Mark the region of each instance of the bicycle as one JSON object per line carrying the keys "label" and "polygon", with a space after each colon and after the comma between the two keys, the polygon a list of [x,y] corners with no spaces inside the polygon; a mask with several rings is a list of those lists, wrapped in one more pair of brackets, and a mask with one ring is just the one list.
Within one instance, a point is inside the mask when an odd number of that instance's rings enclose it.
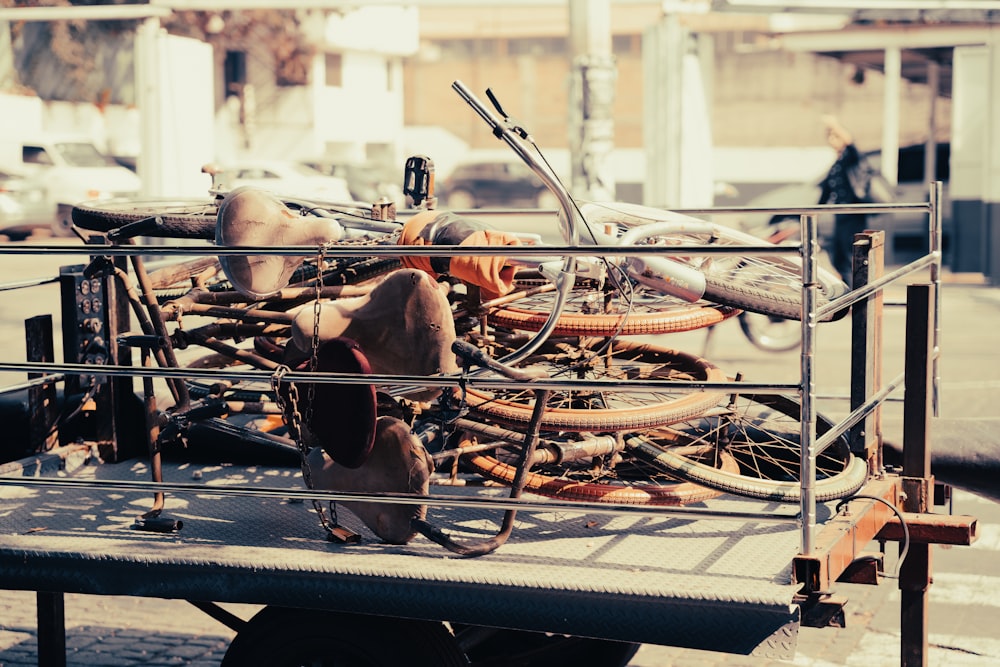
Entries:
{"label": "bicycle", "polygon": [[[477,461],[487,459],[485,464],[478,463],[470,467],[481,472],[489,466],[491,471],[486,475],[506,480],[510,477],[500,458],[470,450],[469,446],[454,447],[446,445],[450,441],[471,442],[470,438],[459,433],[483,433],[492,440],[482,451],[510,449],[514,433],[496,424],[510,423],[518,428],[525,423],[524,414],[531,414],[528,420],[547,450],[558,453],[553,455],[559,466],[550,472],[537,472],[527,475],[527,467],[521,474],[521,482],[537,492],[551,492],[567,498],[567,488],[585,488],[584,497],[616,497],[618,489],[636,486],[634,479],[640,479],[643,486],[650,486],[644,476],[652,476],[647,466],[634,466],[631,475],[621,475],[618,469],[623,462],[622,471],[632,465],[625,459],[648,457],[655,468],[666,469],[658,456],[651,456],[659,447],[646,438],[615,436],[600,442],[601,436],[588,436],[589,432],[625,432],[666,427],[671,423],[697,420],[704,412],[713,410],[709,403],[718,403],[719,396],[706,392],[713,400],[691,407],[689,411],[676,413],[650,421],[636,421],[633,408],[626,408],[624,417],[603,421],[608,404],[605,398],[579,400],[579,394],[572,400],[596,407],[593,423],[575,428],[583,435],[566,435],[568,424],[558,421],[545,423],[546,412],[558,415],[560,411],[546,410],[536,402],[526,402],[518,406],[515,400],[505,399],[507,412],[490,412],[491,406],[498,402],[494,396],[469,398],[469,393],[456,400],[454,394],[447,393],[437,409],[437,416],[414,428],[418,431],[439,434],[433,437],[426,436],[427,443],[440,442],[435,466],[447,461]],[[229,337],[261,340],[268,333],[279,336],[287,334],[294,320],[288,313],[276,312],[296,307],[311,300],[345,292],[327,286],[328,281],[342,281],[342,272],[334,271],[336,278],[328,279],[330,272],[326,270],[324,252],[332,253],[333,244],[325,242],[317,248],[317,260],[309,277],[290,287],[285,284],[288,265],[283,266],[278,280],[268,281],[263,290],[240,288],[238,277],[234,285],[225,286],[213,292],[211,288],[199,290],[193,304],[177,309],[165,303],[165,312],[182,311],[236,318],[244,324],[230,326],[226,333]],[[749,239],[737,233],[722,231],[713,225],[642,207],[599,204],[577,208],[575,204],[563,215],[567,220],[577,216],[586,221],[585,211],[590,213],[592,226],[586,226],[594,241],[624,248],[646,243],[683,245],[692,238],[704,238],[711,244],[733,243],[750,244]],[[74,221],[84,227],[108,233],[109,237],[124,239],[130,234],[157,235],[180,235],[186,238],[222,238],[217,227],[224,205],[214,199],[210,204],[202,202],[195,207],[179,202],[154,204],[148,203],[108,203],[80,207],[74,214]],[[345,212],[311,203],[281,202],[297,210],[301,217],[313,216],[337,222],[341,246],[351,241],[344,233],[344,229],[357,229],[355,238],[360,239],[358,254],[363,256],[364,244],[387,244],[391,241],[399,225],[376,220],[358,209]],[[504,333],[494,336],[503,343],[495,348],[502,351],[507,364],[530,363],[537,360],[536,354],[554,354],[542,346],[548,342],[559,345],[547,320],[528,344],[524,345],[517,335]],[[223,359],[233,359],[260,368],[273,369],[280,363],[255,350],[251,352],[221,343],[217,335],[222,329],[184,334],[184,342],[208,346]],[[641,259],[643,270],[636,269],[639,264],[628,255],[612,264],[648,290],[663,287],[664,276],[673,277],[679,271],[692,271],[689,266],[677,270],[678,261],[667,264]],[[737,259],[714,264],[703,262],[692,264],[715,274],[711,282],[719,284],[724,276],[731,278],[744,270],[744,278],[751,273],[770,275],[772,280],[777,280],[771,267],[776,265],[782,268],[780,280],[787,281],[796,262],[750,264],[740,255]],[[749,306],[764,310],[778,308],[787,313],[797,300],[786,297],[759,299],[758,288],[737,282],[724,291],[737,295],[732,299],[750,301]],[[704,446],[691,447],[685,444],[675,454],[731,471],[734,460],[724,448],[710,450]],[[622,347],[595,347],[578,340],[565,345],[593,365],[593,361],[610,352],[612,359]],[[550,290],[557,305],[547,318],[558,325],[566,299],[575,284],[575,278],[569,288],[565,283]],[[244,304],[263,299],[268,305],[266,317],[254,308],[242,310],[212,303],[197,303],[214,294],[210,301],[221,301],[223,294],[231,303]],[[853,480],[856,468],[841,447],[833,450],[843,465],[831,467],[830,477],[838,480],[850,472]],[[239,402],[231,388],[223,387],[212,394],[213,399],[224,404],[226,413]],[[459,412],[467,408],[480,415],[478,419],[443,420],[450,425],[443,431],[440,427],[442,416]],[[635,502],[674,502],[678,495],[667,492],[657,500],[644,489]],[[761,474],[748,467],[739,474],[767,487],[771,482],[784,484],[788,480],[760,480]],[[711,381],[720,377],[709,367],[695,363],[696,379]],[[606,229],[613,224],[620,227],[621,238],[608,240],[608,234],[594,232],[595,227]],[[589,465],[569,466],[573,460],[563,452],[576,450]],[[842,290],[834,281],[828,287],[828,298]],[[667,270],[649,280],[651,266],[658,269],[665,266]],[[679,290],[689,302],[698,290]],[[407,406],[396,403],[394,409],[406,416]],[[654,356],[671,356],[668,351],[653,351]],[[572,479],[573,474],[589,480],[584,484]],[[612,317],[616,330],[622,318]],[[301,261],[297,261],[290,275],[295,274]],[[551,273],[551,267],[543,267],[542,273]],[[565,472],[568,467],[576,467],[577,472]],[[212,229],[211,235],[205,231],[210,222]],[[567,261],[566,265],[573,270],[577,267]],[[489,459],[502,463],[498,468]],[[602,261],[595,261],[593,265],[602,266]],[[610,336],[617,337],[618,331],[612,331]],[[570,231],[570,239],[575,238],[575,233]],[[700,275],[707,275],[702,271],[693,271]],[[569,364],[574,373],[580,371]],[[671,490],[677,483],[670,481]],[[515,478],[520,467],[515,466]],[[692,248],[691,257],[698,251]],[[497,120],[495,127],[502,127]],[[645,414],[645,407],[639,413]]]}

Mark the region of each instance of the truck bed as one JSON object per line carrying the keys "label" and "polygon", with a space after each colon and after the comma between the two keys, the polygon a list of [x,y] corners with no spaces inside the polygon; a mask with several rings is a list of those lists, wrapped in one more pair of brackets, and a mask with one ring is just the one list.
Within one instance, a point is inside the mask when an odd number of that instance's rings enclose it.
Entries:
{"label": "truck bed", "polygon": [[[360,544],[328,543],[310,503],[278,498],[212,494],[222,487],[304,490],[296,469],[253,466],[165,463],[164,482],[204,488],[167,495],[164,515],[183,522],[180,532],[158,533],[133,530],[134,519],[152,506],[151,493],[86,486],[16,486],[9,468],[0,490],[0,589],[52,591],[275,605],[425,619],[777,657],[793,656],[800,617],[790,565],[800,546],[797,523],[725,518],[727,513],[774,511],[787,517],[798,508],[724,497],[685,510],[645,508],[632,513],[584,512],[555,505],[552,511],[520,511],[511,539],[495,553],[476,558],[460,558],[420,536],[405,546],[384,545],[344,508],[339,511],[340,522],[363,535]],[[495,535],[502,513],[500,509],[429,507],[428,520],[458,539],[475,540]],[[146,461],[133,460],[115,464],[80,464],[40,479],[125,482],[150,480]],[[506,499],[506,488],[432,487],[432,496]]]}

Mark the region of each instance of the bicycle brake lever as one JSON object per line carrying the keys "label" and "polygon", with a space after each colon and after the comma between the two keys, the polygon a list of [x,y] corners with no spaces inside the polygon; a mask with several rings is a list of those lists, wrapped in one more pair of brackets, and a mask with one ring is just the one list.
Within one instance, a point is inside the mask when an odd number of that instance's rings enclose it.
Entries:
{"label": "bicycle brake lever", "polygon": [[503,109],[495,95],[490,88],[487,88],[485,93],[497,112],[499,113],[508,129],[516,134],[522,139],[534,143],[526,129],[522,126]]}
{"label": "bicycle brake lever", "polygon": [[499,101],[490,88],[487,88],[485,93],[497,112],[505,119],[509,118],[509,116],[502,107]]}

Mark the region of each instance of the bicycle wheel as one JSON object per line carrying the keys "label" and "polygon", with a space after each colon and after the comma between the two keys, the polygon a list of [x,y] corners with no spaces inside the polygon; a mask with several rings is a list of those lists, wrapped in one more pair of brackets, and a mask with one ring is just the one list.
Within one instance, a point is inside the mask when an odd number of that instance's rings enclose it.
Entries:
{"label": "bicycle wheel", "polygon": [[598,665],[602,667],[625,667],[640,648],[639,644],[610,641],[548,633],[542,633],[496,628],[488,628],[450,623],[457,640],[463,648],[472,667],[498,667],[502,665],[522,667],[576,667],[580,665]]}
{"label": "bicycle wheel", "polygon": [[[734,260],[706,262],[701,266],[706,278],[705,297],[745,310],[771,316],[794,320],[801,319],[802,301],[802,285],[801,262],[788,258],[774,257],[745,257]],[[817,305],[821,306],[846,293],[849,289],[840,279],[824,269],[817,271]],[[847,309],[841,309],[823,319],[829,321],[839,319],[847,314]]]}
{"label": "bicycle wheel", "polygon": [[161,225],[154,231],[142,235],[147,236],[169,238],[214,239],[218,206],[216,200],[154,199],[150,200],[112,199],[77,204],[73,209],[72,216],[74,224],[84,229],[100,232],[107,232],[129,223],[156,217],[160,219]]}
{"label": "bicycle wheel", "polygon": [[[580,502],[670,506],[701,502],[719,496],[723,492],[698,484],[682,481],[667,473],[641,449],[630,447],[626,439],[611,452],[588,450],[576,433],[543,434],[538,454],[524,480],[524,491],[556,499]],[[464,430],[458,440],[458,450],[491,447],[487,452],[471,452],[461,456],[461,464],[482,477],[506,485],[514,484],[522,442],[513,431],[495,436],[477,428],[475,433]],[[732,473],[739,472],[735,458],[724,452],[711,461]]]}
{"label": "bicycle wheel", "polygon": [[[631,446],[643,451],[671,475],[724,492],[771,501],[794,503],[801,500],[800,473],[800,421],[801,407],[797,401],[778,395],[739,395],[727,406],[691,420],[629,437]],[[816,458],[817,480],[815,488],[818,503],[850,496],[863,486],[867,478],[867,463],[852,454],[845,438],[841,436]],[[732,456],[740,467],[737,473],[711,465],[713,457],[705,457],[706,447],[720,456]],[[816,431],[819,436],[830,430],[833,423],[818,416]]]}
{"label": "bicycle wheel", "polygon": [[[591,389],[552,392],[541,422],[542,430],[599,432],[641,430],[691,418],[718,404],[725,397],[722,392],[707,390],[666,390],[654,392],[632,391],[623,388],[610,391]],[[625,380],[653,379],[698,382],[726,381],[725,373],[709,362],[684,352],[656,346],[615,340],[604,353],[591,348],[587,342],[577,348],[549,341],[541,347],[539,352],[525,360],[525,364],[541,364],[550,377],[571,377],[576,379]],[[467,389],[466,400],[470,411],[511,427],[530,423],[534,403],[534,392],[530,389],[489,392],[476,389]]]}
{"label": "bicycle wheel", "polygon": [[[717,324],[740,312],[734,308],[706,302],[692,304],[637,285],[632,293],[627,295],[616,289],[602,290],[591,281],[581,281],[571,292],[562,313],[555,324],[552,335],[563,336],[650,335],[689,331]],[[542,292],[519,299],[512,304],[498,307],[489,311],[488,320],[491,325],[524,331],[539,331],[548,319],[555,297],[554,292]]]}
{"label": "bicycle wheel", "polygon": [[[671,258],[700,270],[706,279],[705,298],[740,309],[791,319],[799,319],[801,315],[803,284],[802,279],[802,263],[800,258],[776,254],[745,256],[716,254]],[[624,224],[631,227],[633,233],[644,225],[659,223],[675,226],[676,230],[653,235],[640,242],[649,245],[664,245],[739,246],[768,244],[765,240],[737,230],[654,208],[630,204],[590,202],[581,207],[588,222],[591,226],[609,223]],[[846,293],[849,288],[834,273],[821,268],[817,271],[816,280],[819,286],[817,300],[821,306]],[[845,316],[846,308],[825,318],[830,320]]]}
{"label": "bicycle wheel", "polygon": [[801,324],[797,321],[755,313],[743,312],[738,317],[738,322],[744,334],[751,343],[760,350],[771,352],[781,352],[795,349],[800,346],[802,337]]}

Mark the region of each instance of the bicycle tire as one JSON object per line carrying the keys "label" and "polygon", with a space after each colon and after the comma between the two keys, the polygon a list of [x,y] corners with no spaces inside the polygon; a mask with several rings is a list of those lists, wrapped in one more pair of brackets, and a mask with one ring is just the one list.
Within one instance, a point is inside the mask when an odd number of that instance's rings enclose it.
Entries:
{"label": "bicycle tire", "polygon": [[[800,321],[802,308],[802,286],[799,266],[792,262],[778,262],[756,263],[745,257],[738,266],[722,271],[706,272],[705,297],[746,311]],[[821,269],[818,276],[817,306],[822,306],[847,292],[847,287],[840,279]],[[825,317],[823,321],[833,321],[847,314],[846,308]],[[746,268],[752,265],[760,267],[762,272],[752,276]]]}
{"label": "bicycle tire", "polygon": [[[687,264],[703,273],[706,283],[704,298],[740,309],[791,319],[801,319],[803,284],[801,258],[778,254],[754,255],[716,255],[671,256],[672,260]],[[650,223],[673,223],[677,217],[678,230],[653,235],[642,240],[642,244],[661,245],[741,246],[766,245],[768,241],[735,229],[645,206],[618,203],[608,204],[590,202],[583,206],[589,224],[626,222],[634,228]],[[849,288],[838,276],[820,266],[815,277],[818,287],[817,303],[821,306],[846,293]],[[846,315],[847,309],[842,309],[827,316],[824,320],[834,320]],[[690,225],[686,230],[680,228],[685,221]]]}
{"label": "bicycle tire", "polygon": [[[663,468],[643,455],[635,456],[623,451],[620,460],[551,463],[533,467],[524,477],[524,491],[560,500],[581,502],[638,505],[675,506],[702,502],[719,496],[722,492],[703,485],[680,480],[664,472]],[[473,453],[463,455],[461,459],[463,465],[482,477],[508,486],[513,484],[517,471],[516,460],[523,444],[519,441],[499,446],[495,454]],[[725,469],[735,473],[738,469],[735,459],[725,453],[717,461]],[[545,434],[544,438],[568,438],[566,434],[557,435]]]}
{"label": "bicycle tire", "polygon": [[755,313],[743,312],[737,318],[741,329],[746,337],[754,346],[763,351],[772,352],[783,352],[792,350],[800,347],[802,338],[800,322]]}
{"label": "bicycle tire", "polygon": [[[801,502],[801,490],[799,473],[800,447],[799,438],[801,406],[794,399],[777,395],[747,395],[736,397],[728,409],[689,422],[673,424],[669,427],[630,436],[630,445],[645,452],[663,471],[682,479],[727,493],[763,500],[785,503]],[[867,462],[853,455],[845,437],[841,435],[817,459],[816,501],[825,502],[846,497],[858,491],[867,480]],[[704,463],[704,447],[733,456],[739,466],[739,472],[726,471]],[[823,435],[834,425],[823,417],[817,417],[817,436]],[[697,459],[688,455],[692,450],[699,455]]]}
{"label": "bicycle tire", "polygon": [[[706,283],[704,298],[746,311],[793,320],[801,320],[803,285],[801,258],[775,254],[756,256],[707,256],[687,260],[703,272]],[[699,243],[705,245],[760,245],[768,242],[752,235],[715,224],[710,235],[687,232],[670,235],[670,239]],[[821,267],[816,271],[817,305],[822,306],[846,293],[849,288],[837,275]],[[826,322],[845,316],[848,310],[843,309],[825,317]]]}
{"label": "bicycle tire", "polygon": [[161,223],[157,229],[142,235],[163,238],[203,239],[208,240],[214,239],[218,207],[216,200],[153,199],[143,200],[121,199],[110,199],[82,203],[74,206],[72,213],[73,223],[80,228],[105,233],[127,224],[151,218],[158,217]]}
{"label": "bicycle tire", "polygon": [[[562,313],[557,320],[551,335],[560,336],[573,336],[652,335],[690,331],[717,324],[737,314],[739,310],[727,306],[705,302],[691,304],[638,286],[634,297],[626,300],[618,291],[607,293],[597,290],[587,290],[578,286],[572,290]],[[492,326],[536,332],[547,322],[555,297],[550,291],[522,298],[510,304],[493,309],[488,314],[488,321]]]}
{"label": "bicycle tire", "polygon": [[[718,404],[724,397],[724,393],[711,390],[662,392],[595,392],[586,390],[579,392],[552,392],[546,409],[541,418],[541,429],[553,431],[598,432],[642,430],[691,418]],[[659,346],[617,340],[612,343],[609,357],[593,357],[587,366],[576,364],[572,353],[567,357],[551,352],[556,346],[544,344],[539,354],[525,361],[540,363],[540,356],[547,359],[549,375],[553,377],[570,372],[576,377],[623,379],[650,378],[704,382],[721,382],[727,379],[723,371],[706,360],[687,353]],[[490,393],[469,387],[466,396],[468,407],[474,413],[509,426],[520,426],[530,423],[534,405],[534,391],[529,389]],[[612,365],[601,367],[600,361],[610,361]]]}

